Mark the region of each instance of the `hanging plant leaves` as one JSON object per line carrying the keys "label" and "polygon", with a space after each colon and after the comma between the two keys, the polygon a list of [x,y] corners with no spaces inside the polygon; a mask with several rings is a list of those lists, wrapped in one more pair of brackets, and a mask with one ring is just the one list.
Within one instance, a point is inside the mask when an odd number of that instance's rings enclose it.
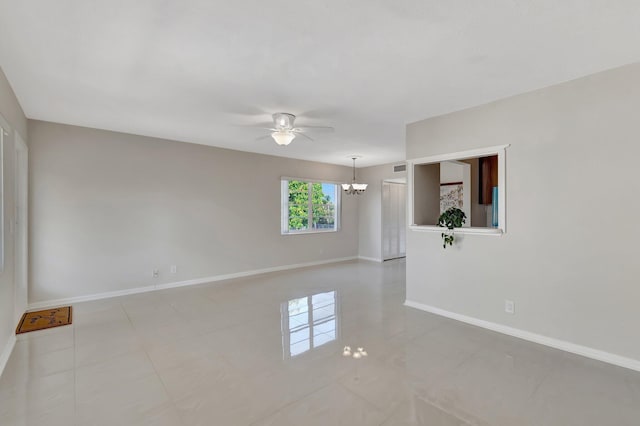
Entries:
{"label": "hanging plant leaves", "polygon": [[443,247],[445,250],[448,243],[451,247],[453,245],[454,237],[454,228],[460,228],[466,221],[466,214],[460,209],[455,207],[451,207],[441,214],[438,219],[437,225],[441,227],[445,227],[449,230],[440,234],[443,239]]}

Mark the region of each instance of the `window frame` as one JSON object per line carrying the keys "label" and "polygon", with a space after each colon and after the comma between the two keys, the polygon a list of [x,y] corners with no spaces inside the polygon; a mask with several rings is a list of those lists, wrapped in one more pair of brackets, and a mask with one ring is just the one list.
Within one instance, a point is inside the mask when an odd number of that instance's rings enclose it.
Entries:
{"label": "window frame", "polygon": [[408,228],[413,231],[430,232],[442,232],[443,228],[436,225],[417,225],[414,221],[414,172],[415,166],[438,163],[445,161],[461,160],[496,155],[498,156],[498,224],[497,228],[478,227],[468,227],[456,228],[455,232],[459,234],[471,234],[501,236],[507,231],[506,222],[506,150],[511,144],[503,145],[476,149],[464,151],[424,157],[407,161],[408,200]]}
{"label": "window frame", "polygon": [[0,274],[4,273],[5,269],[5,248],[5,227],[4,223],[5,219],[5,195],[6,195],[4,186],[5,182],[4,176],[5,168],[5,156],[4,154],[5,142],[13,131],[2,115],[0,115]]}
{"label": "window frame", "polygon": [[[329,180],[316,179],[282,176],[280,180],[281,182],[281,235],[285,236],[292,235],[317,234],[320,233],[333,233],[339,231],[341,223],[342,193],[340,186],[341,183]],[[336,186],[335,215],[335,226],[331,229],[315,229],[311,228],[303,230],[289,230],[289,181],[298,181],[310,184],[317,183],[331,184]],[[309,185],[308,210],[308,223],[312,223],[313,219],[312,185]]]}

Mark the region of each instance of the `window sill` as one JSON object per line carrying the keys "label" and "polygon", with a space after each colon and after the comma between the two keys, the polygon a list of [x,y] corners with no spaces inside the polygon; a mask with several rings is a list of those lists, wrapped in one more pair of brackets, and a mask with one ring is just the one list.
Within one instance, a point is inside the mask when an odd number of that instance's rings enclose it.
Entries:
{"label": "window sill", "polygon": [[[453,233],[460,234],[480,235],[501,236],[504,234],[503,230],[498,228],[472,227],[464,227],[460,228],[455,228]],[[448,229],[441,227],[433,225],[410,225],[409,229],[413,231],[424,232],[435,232],[442,233]]]}
{"label": "window sill", "polygon": [[290,232],[284,233],[286,232],[281,232],[282,237],[283,236],[300,235],[313,234],[334,233],[335,233],[339,230],[336,229],[332,229],[328,230],[310,230],[298,231]]}

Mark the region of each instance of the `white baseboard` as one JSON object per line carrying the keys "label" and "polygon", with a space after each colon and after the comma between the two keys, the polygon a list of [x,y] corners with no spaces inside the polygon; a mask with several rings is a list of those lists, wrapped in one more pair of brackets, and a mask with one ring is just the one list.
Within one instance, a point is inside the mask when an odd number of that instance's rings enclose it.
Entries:
{"label": "white baseboard", "polygon": [[354,260],[359,258],[356,256],[347,257],[279,266],[260,269],[193,279],[182,281],[128,289],[74,297],[57,299],[30,303],[27,310],[35,310],[58,306],[122,296],[153,291],[208,283],[262,274],[308,267]]}
{"label": "white baseboard", "polygon": [[633,359],[585,346],[554,338],[499,324],[452,312],[428,305],[406,300],[405,306],[411,307],[452,319],[522,339],[554,348],[604,362],[637,371],[640,371],[640,360]]}
{"label": "white baseboard", "polygon": [[163,289],[181,287],[185,286],[203,284],[211,282],[227,280],[269,273],[302,268],[342,262],[356,260],[357,256],[352,256],[350,257],[338,258],[326,260],[279,266],[235,273],[221,275],[172,283],[162,284],[156,286],[157,289]]}
{"label": "white baseboard", "polygon": [[12,332],[12,334],[7,342],[4,347],[2,353],[0,353],[0,376],[1,376],[8,361],[16,342],[16,337]]}
{"label": "white baseboard", "polygon": [[146,286],[144,287],[140,287],[122,290],[113,291],[67,298],[55,299],[28,304],[28,311],[43,309],[83,302],[103,299],[153,291],[157,290],[156,286]]}
{"label": "white baseboard", "polygon": [[383,259],[370,257],[360,256],[358,256],[358,259],[372,262],[381,263],[383,262]]}

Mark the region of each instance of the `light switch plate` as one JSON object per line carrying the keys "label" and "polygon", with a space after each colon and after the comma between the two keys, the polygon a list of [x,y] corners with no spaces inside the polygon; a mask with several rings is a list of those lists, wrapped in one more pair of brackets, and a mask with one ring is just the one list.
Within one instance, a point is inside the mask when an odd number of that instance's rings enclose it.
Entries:
{"label": "light switch plate", "polygon": [[504,308],[506,313],[510,314],[514,314],[515,312],[515,306],[514,301],[510,300],[505,300],[505,306]]}

